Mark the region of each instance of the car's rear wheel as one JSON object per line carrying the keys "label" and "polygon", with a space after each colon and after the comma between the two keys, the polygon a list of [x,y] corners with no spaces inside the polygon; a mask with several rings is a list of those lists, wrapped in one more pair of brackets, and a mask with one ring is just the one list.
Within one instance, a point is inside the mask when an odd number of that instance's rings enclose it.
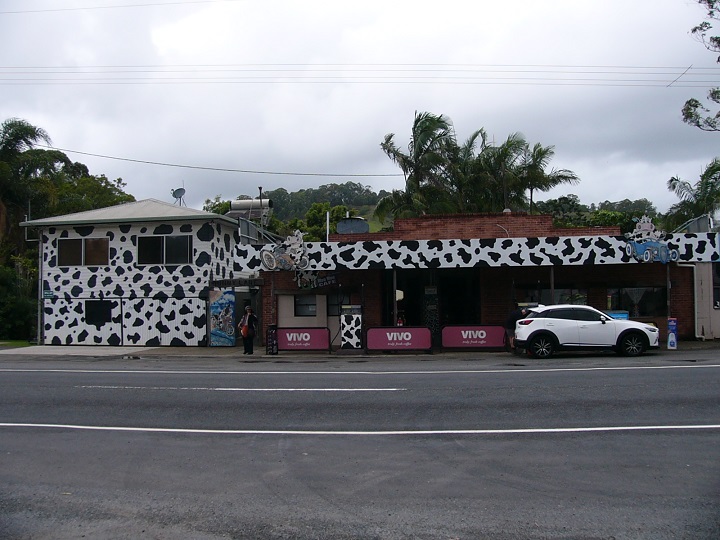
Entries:
{"label": "car's rear wheel", "polygon": [[641,355],[645,350],[645,340],[641,334],[633,332],[633,333],[627,334],[621,338],[618,348],[619,354],[632,357]]}
{"label": "car's rear wheel", "polygon": [[552,356],[556,349],[555,340],[550,335],[542,334],[532,338],[529,343],[527,349],[530,355],[536,358],[548,358]]}

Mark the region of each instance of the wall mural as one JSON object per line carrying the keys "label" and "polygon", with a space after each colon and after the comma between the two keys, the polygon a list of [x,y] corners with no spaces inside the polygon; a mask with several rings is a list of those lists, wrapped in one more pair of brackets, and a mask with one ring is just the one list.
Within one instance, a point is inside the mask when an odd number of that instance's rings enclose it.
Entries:
{"label": "wall mural", "polygon": [[[304,255],[308,260],[306,270],[316,271],[342,269],[402,269],[522,266],[551,266],[590,265],[639,263],[644,258],[636,259],[628,248],[631,241],[623,236],[569,236],[562,237],[420,240],[399,240],[328,243],[322,242],[304,244]],[[694,234],[665,234],[662,246],[645,245],[655,261],[655,248],[660,261],[666,252],[667,260],[686,262],[719,262],[718,233],[698,233]],[[265,260],[278,246],[236,245],[234,269],[251,271],[266,270]]]}
{"label": "wall mural", "polygon": [[651,220],[647,215],[639,219],[635,218],[636,226],[632,232],[625,235],[627,239],[626,250],[627,255],[641,262],[660,262],[665,264],[669,261],[677,261],[679,258],[679,251],[674,247],[670,246],[666,240],[667,235],[665,232],[657,230]]}
{"label": "wall mural", "polygon": [[231,288],[230,290],[210,290],[208,296],[210,315],[210,346],[234,346],[236,341],[235,332],[235,292]]}

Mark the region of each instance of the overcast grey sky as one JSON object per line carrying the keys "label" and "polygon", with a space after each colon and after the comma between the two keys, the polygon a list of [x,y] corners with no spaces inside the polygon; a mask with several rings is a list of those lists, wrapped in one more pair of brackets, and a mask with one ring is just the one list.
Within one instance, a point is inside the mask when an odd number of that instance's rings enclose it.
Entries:
{"label": "overcast grey sky", "polygon": [[[718,155],[719,134],[705,133],[682,123],[679,110],[688,97],[703,98],[711,86],[720,86],[720,68],[713,55],[689,35],[689,29],[704,18],[704,10],[693,0],[446,0],[442,2],[421,0],[0,0],[0,84],[0,120],[17,116],[47,130],[56,146],[97,174],[123,178],[131,195],[173,202],[170,190],[185,186],[187,206],[200,208],[205,199],[220,195],[225,199],[281,188],[291,191],[332,183],[359,182],[377,191],[404,188],[398,168],[379,150],[384,134],[391,133],[405,146],[416,110],[448,115],[461,142],[482,126],[498,143],[513,132],[521,132],[531,144],[555,145],[556,155],[550,166],[574,170],[582,183],[539,195],[540,200],[575,192],[585,204],[647,197],[663,212],[678,199],[665,186],[675,174],[694,183],[705,165]],[[169,167],[141,161],[198,167]],[[238,171],[303,174],[258,174]]]}

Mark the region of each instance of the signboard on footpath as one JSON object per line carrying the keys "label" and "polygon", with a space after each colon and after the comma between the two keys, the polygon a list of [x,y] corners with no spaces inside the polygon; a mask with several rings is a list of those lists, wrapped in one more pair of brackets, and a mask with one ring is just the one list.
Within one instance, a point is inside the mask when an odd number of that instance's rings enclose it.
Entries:
{"label": "signboard on footpath", "polygon": [[426,327],[381,327],[379,328],[372,328],[367,331],[367,350],[430,350],[432,345],[430,329]]}
{"label": "signboard on footpath", "polygon": [[303,351],[316,350],[330,350],[330,330],[326,327],[321,328],[277,328],[277,345],[279,350]]}
{"label": "signboard on footpath", "polygon": [[442,344],[443,348],[503,348],[505,345],[505,329],[501,326],[445,326],[442,330]]}

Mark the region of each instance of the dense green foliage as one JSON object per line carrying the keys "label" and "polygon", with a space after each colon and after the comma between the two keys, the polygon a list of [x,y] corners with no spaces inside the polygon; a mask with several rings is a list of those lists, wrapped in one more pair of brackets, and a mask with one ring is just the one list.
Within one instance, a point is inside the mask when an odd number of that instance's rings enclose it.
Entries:
{"label": "dense green foliage", "polygon": [[27,219],[37,219],[101,208],[135,200],[133,196],[124,192],[125,183],[120,179],[110,180],[103,175],[91,175],[84,164],[72,162],[64,153],[57,150],[36,148],[40,144],[51,145],[50,136],[43,130],[21,119],[11,118],[0,124],[0,299],[0,339],[30,337],[34,331],[37,303],[36,297],[37,285],[35,271],[37,267],[37,243],[27,243],[19,223]]}
{"label": "dense green foliage", "polygon": [[618,226],[623,234],[632,231],[635,227],[634,219],[646,214],[655,218],[659,217],[655,208],[646,198],[633,201],[627,199],[617,202],[604,201],[598,205],[592,205],[588,206],[580,203],[579,199],[576,195],[570,194],[559,198],[538,202],[537,209],[539,213],[552,215],[554,225],[560,227],[605,227]]}

